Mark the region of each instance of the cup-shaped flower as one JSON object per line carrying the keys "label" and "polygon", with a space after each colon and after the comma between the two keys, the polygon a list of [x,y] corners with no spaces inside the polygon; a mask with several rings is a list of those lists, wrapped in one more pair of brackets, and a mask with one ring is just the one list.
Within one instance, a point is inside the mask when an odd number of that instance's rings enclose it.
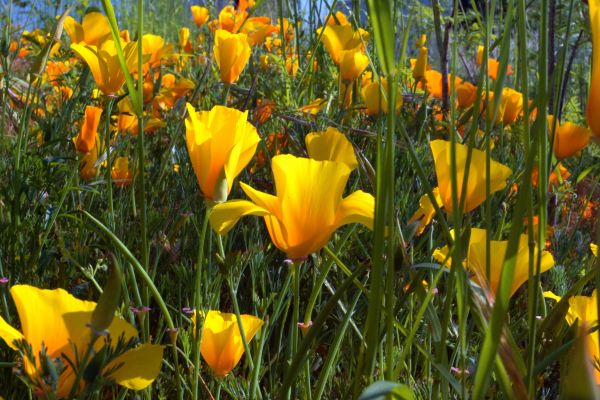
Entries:
{"label": "cup-shaped flower", "polygon": [[251,159],[260,140],[255,128],[248,120],[248,113],[222,106],[214,106],[211,111],[196,112],[193,106],[187,103],[188,115],[185,122],[186,126],[186,144],[193,168],[203,195],[214,202],[221,202],[226,200],[234,180]]}
{"label": "cup-shaped flower", "polygon": [[[499,285],[508,245],[508,241],[498,241],[490,240],[490,253],[489,280],[486,274],[487,269],[486,262],[486,243],[487,231],[483,229],[471,228],[466,260],[462,264],[472,275],[471,279],[481,287],[485,289],[495,296]],[[528,235],[520,235],[511,292],[512,297],[519,287],[529,279],[529,244]],[[550,252],[542,250],[541,257],[540,274],[554,267],[554,258]],[[449,247],[434,250],[434,258],[449,267],[451,263],[449,256]],[[534,267],[538,258],[539,248],[535,246],[533,255]],[[450,233],[454,238],[454,229]]]}
{"label": "cup-shaped flower", "polygon": [[81,125],[80,132],[73,140],[77,151],[81,153],[88,153],[93,149],[96,143],[97,131],[103,109],[93,106],[87,106],[85,110],[85,116],[82,124]]}
{"label": "cup-shaped flower", "polygon": [[[373,81],[365,85],[361,90],[361,94],[366,106],[366,113],[369,115],[377,115],[382,112],[386,114],[389,112],[389,108],[387,99],[388,85],[387,79],[383,78],[381,80],[381,86],[378,81]],[[397,114],[400,110],[404,101],[399,87],[396,92],[396,104],[395,108]],[[382,96],[382,90],[384,94]]]}
{"label": "cup-shaped flower", "polygon": [[351,169],[355,169],[358,165],[354,149],[351,143],[344,134],[340,132],[337,128],[329,127],[324,131],[310,132],[305,138],[305,142],[308,154],[310,158],[319,161],[338,161],[347,164]]}
{"label": "cup-shaped flower", "polygon": [[69,36],[72,43],[81,43],[94,46],[100,46],[103,41],[110,37],[111,33],[108,18],[104,15],[98,12],[90,12],[84,16],[81,25],[73,17],[69,16],[65,17],[64,28]]}
{"label": "cup-shaped flower", "polygon": [[340,73],[342,80],[352,82],[356,80],[363,72],[369,64],[369,60],[367,56],[359,49],[353,49],[349,50],[345,50],[341,52]]}
{"label": "cup-shaped flower", "polygon": [[114,162],[111,171],[111,177],[115,185],[119,187],[125,187],[130,185],[133,179],[133,174],[129,167],[129,162],[128,157],[118,157]]}
{"label": "cup-shaped flower", "polygon": [[[457,191],[457,197],[460,204],[463,182],[467,179],[463,211],[468,212],[474,209],[484,202],[486,198],[486,157],[485,152],[476,149],[472,149],[471,159],[468,176],[465,178],[468,145],[456,144],[455,151]],[[448,213],[453,212],[452,195],[451,162],[451,142],[443,140],[433,140],[430,144],[433,156],[441,201]],[[506,180],[512,173],[511,169],[502,164],[490,159],[490,194],[506,187]]]}
{"label": "cup-shaped flower", "polygon": [[317,30],[317,35],[321,35],[321,40],[324,44],[326,49],[335,63],[340,65],[342,58],[342,52],[348,50],[364,48],[363,43],[367,43],[369,36],[367,32],[359,28],[356,32],[351,25],[327,25]]}
{"label": "cup-shaped flower", "polygon": [[[573,124],[570,122],[566,122],[561,125],[557,120],[554,132],[554,137],[553,148],[556,158],[560,160],[577,154],[589,144],[591,133],[587,128]],[[552,131],[554,123],[554,116],[548,116],[549,128],[549,137],[552,138]]]}
{"label": "cup-shaped flower", "polygon": [[592,38],[592,68],[588,99],[586,111],[586,117],[591,130],[597,138],[600,138],[600,113],[597,111],[600,110],[600,0],[588,0],[589,9],[590,23]]}
{"label": "cup-shaped flower", "polygon": [[[162,59],[167,58],[172,54],[172,49],[173,49],[171,44],[167,45],[166,46],[165,41],[160,35],[146,34],[142,38],[142,42],[145,65],[147,63],[151,67],[155,67],[160,65]],[[149,59],[146,61],[146,57]]]}
{"label": "cup-shaped flower", "polygon": [[[235,314],[225,313],[219,311],[211,310],[207,313],[203,324],[200,348],[201,355],[213,372],[218,377],[225,377],[238,363],[244,353],[244,347],[242,338]],[[251,315],[244,314],[240,315],[247,344],[251,341],[264,323],[260,318]],[[195,333],[196,314],[194,314],[192,320]]]}
{"label": "cup-shaped flower", "polygon": [[[48,290],[26,285],[14,285],[10,291],[21,321],[22,333],[15,329],[0,317],[0,336],[8,346],[15,350],[19,348],[17,341],[24,340],[31,348],[31,353],[35,358],[35,364],[26,357],[23,359],[25,372],[36,386],[36,395],[52,390],[42,379],[41,373],[40,354],[43,347],[49,359],[60,359],[64,368],[59,373],[55,394],[57,398],[67,397],[76,379],[76,375],[71,363],[77,364],[88,349],[93,334],[90,325],[96,303],[77,299],[62,289]],[[140,390],[152,383],[159,373],[162,361],[163,345],[144,344],[121,353],[107,363],[99,373],[121,385],[129,389]],[[136,329],[123,319],[115,316],[109,326],[108,331],[111,338],[111,348],[114,349],[120,336],[127,341],[137,336]],[[102,337],[93,345],[96,352],[107,343],[106,337]]]}
{"label": "cup-shaped flower", "polygon": [[476,101],[477,87],[471,83],[465,81],[456,87],[456,97],[459,108],[464,109],[471,107]]}
{"label": "cup-shaped flower", "polygon": [[[71,44],[71,48],[79,57],[85,61],[89,68],[99,89],[106,95],[115,95],[121,88],[125,81],[125,76],[122,70],[118,59],[115,42],[112,40],[105,40],[99,47],[80,44]],[[137,68],[137,42],[129,42],[124,46],[123,51],[128,70],[133,73]]]}
{"label": "cup-shaped flower", "polygon": [[[568,324],[573,325],[578,321],[586,330],[592,328],[598,324],[598,313],[597,290],[594,290],[591,296],[574,296],[569,299],[569,309],[565,317]],[[584,337],[587,343],[586,348],[590,351],[589,358],[591,366],[591,370],[593,370],[596,383],[600,385],[600,371],[597,366],[600,358],[600,333],[596,331]]]}
{"label": "cup-shaped flower", "polygon": [[359,190],[342,199],[342,195],[352,168],[344,162],[336,161],[319,161],[308,158],[301,158],[288,154],[272,157],[272,168],[275,181],[276,196],[258,191],[247,185],[241,183],[242,189],[252,201],[236,200],[217,205],[210,214],[210,225],[220,234],[224,234],[230,230],[241,217],[248,215],[263,216],[271,238],[276,247],[285,252],[289,259],[300,260],[324,247],[335,230],[344,225],[351,223],[360,223],[372,230],[374,209],[374,196]]}
{"label": "cup-shaped flower", "polygon": [[191,10],[192,16],[197,27],[200,27],[205,24],[209,17],[209,11],[207,8],[196,5],[192,6],[191,5]]}
{"label": "cup-shaped flower", "polygon": [[265,41],[266,37],[277,31],[277,28],[271,24],[270,18],[262,16],[263,17],[251,17],[247,19],[241,29],[241,31],[247,35],[248,41],[251,46],[255,46],[263,44]]}
{"label": "cup-shaped flower", "polygon": [[248,42],[246,34],[241,33],[237,34],[233,34],[225,30],[220,29],[215,32],[215,43],[213,49],[215,60],[219,68],[221,80],[227,84],[231,84],[237,81],[241,73],[245,67],[251,55],[251,48]]}

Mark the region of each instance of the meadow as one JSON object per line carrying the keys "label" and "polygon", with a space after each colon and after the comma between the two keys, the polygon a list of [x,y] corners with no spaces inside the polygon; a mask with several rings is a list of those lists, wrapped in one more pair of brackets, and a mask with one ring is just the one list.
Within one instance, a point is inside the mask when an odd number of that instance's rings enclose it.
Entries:
{"label": "meadow", "polygon": [[600,399],[600,335],[598,331],[598,228],[600,136],[600,0],[404,0],[385,0],[91,1],[7,0],[0,9],[0,398],[7,399],[490,399]]}

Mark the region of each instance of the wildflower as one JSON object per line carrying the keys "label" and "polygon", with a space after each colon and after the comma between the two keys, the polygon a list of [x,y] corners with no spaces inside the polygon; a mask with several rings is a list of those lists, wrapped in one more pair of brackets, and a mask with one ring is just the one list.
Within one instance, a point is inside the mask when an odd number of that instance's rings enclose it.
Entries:
{"label": "wildflower", "polygon": [[265,41],[266,37],[277,31],[277,28],[270,24],[270,18],[266,17],[249,17],[245,22],[242,28],[242,33],[245,33],[247,35],[248,41],[251,46],[255,46],[263,44]]}
{"label": "wildflower", "polygon": [[86,106],[84,119],[79,133],[73,140],[73,141],[78,152],[83,153],[89,153],[95,146],[98,127],[103,109],[93,106]]}
{"label": "wildflower", "polygon": [[[491,79],[496,80],[500,63],[498,60],[489,57],[487,67],[488,65],[488,74]],[[478,65],[482,65],[483,61],[483,57],[484,47],[480,45],[478,48],[476,61]],[[507,66],[506,76],[512,75],[512,67],[509,63]]]}
{"label": "wildflower", "polygon": [[195,23],[197,27],[200,27],[205,24],[209,17],[209,11],[207,8],[196,5],[190,7],[191,11],[191,12]]}
{"label": "wildflower", "polygon": [[326,161],[326,160],[343,162],[353,170],[359,165],[352,145],[345,135],[336,128],[332,127],[328,127],[325,131],[318,131],[309,133],[305,139],[307,150],[310,158],[319,161]]}
{"label": "wildflower", "polygon": [[312,115],[316,115],[318,112],[323,110],[327,105],[327,100],[325,99],[318,98],[306,105],[299,108],[299,112],[300,111],[304,113]]}
{"label": "wildflower", "polygon": [[472,106],[476,99],[477,87],[471,83],[465,81],[456,87],[456,96],[458,107],[462,109],[466,109]]}
{"label": "wildflower", "polygon": [[152,67],[159,66],[163,58],[168,58],[172,52],[172,45],[165,45],[165,40],[161,36],[150,34],[144,34],[142,40],[143,52],[145,56],[149,57],[148,61],[144,63]]}
{"label": "wildflower", "polygon": [[[481,287],[495,296],[499,285],[508,245],[508,241],[498,241],[490,240],[490,250],[491,254],[489,267],[490,277],[486,277],[486,249],[487,231],[483,229],[471,228],[466,260],[462,264],[472,275],[471,279]],[[514,273],[511,292],[511,298],[519,287],[529,279],[529,240],[527,234],[520,235],[518,248],[516,256]],[[554,267],[554,258],[550,252],[542,250],[541,257],[540,274]],[[450,249],[446,246],[435,250],[433,255],[436,260],[444,262],[448,268],[451,264],[449,257]],[[536,244],[533,255],[534,266],[539,254],[539,249]],[[450,235],[455,236],[454,229]]]}
{"label": "wildflower", "polygon": [[[429,69],[426,70],[424,75],[425,87],[428,94],[433,97],[438,99],[442,99],[443,95],[442,78],[442,74],[438,71]],[[460,77],[454,75],[454,84],[455,88],[459,87],[463,81]],[[451,90],[451,83],[452,75],[448,73],[448,89]]]}
{"label": "wildflower", "polygon": [[[594,290],[591,296],[574,296],[569,299],[569,309],[565,317],[568,324],[572,325],[579,321],[579,323],[586,331],[598,324],[598,313],[597,290]],[[600,333],[597,331],[585,336],[587,343],[586,349],[590,352],[589,359],[596,383],[600,385],[600,371],[597,366],[600,359]]]}
{"label": "wildflower", "polygon": [[[381,80],[381,88],[379,82],[375,81],[372,82],[363,87],[361,91],[362,98],[366,105],[366,111],[368,115],[377,115],[382,111],[387,114],[389,110],[387,98],[388,88],[388,84],[387,79],[383,78]],[[395,109],[397,114],[399,112],[403,103],[403,98],[399,88],[397,88],[396,103]],[[382,90],[384,94],[382,97]]]}
{"label": "wildflower", "polygon": [[285,65],[286,71],[289,76],[295,76],[299,68],[299,65],[297,57],[293,56],[287,56],[285,61]]}
{"label": "wildflower", "polygon": [[351,25],[327,25],[317,30],[317,35],[321,35],[321,40],[334,62],[339,65],[342,60],[342,52],[346,50],[361,49],[363,48],[363,40],[366,44],[369,36],[367,32],[359,28],[358,31],[354,31]]}
{"label": "wildflower", "polygon": [[[548,181],[548,186],[551,188],[556,188],[562,185],[571,175],[569,171],[559,162],[554,170],[550,174]],[[531,176],[532,182],[532,186],[537,189],[539,177],[539,170],[536,164],[533,168]]]}
{"label": "wildflower", "polygon": [[234,226],[241,217],[249,215],[263,216],[273,243],[292,260],[301,260],[325,246],[336,229],[350,223],[360,223],[372,230],[374,209],[374,197],[359,190],[342,199],[342,195],[352,168],[343,161],[335,160],[318,161],[311,158],[300,158],[288,154],[272,157],[272,168],[275,181],[276,195],[272,195],[258,191],[241,182],[242,189],[252,201],[234,200],[215,206],[210,215],[211,226],[220,234],[225,234]]}
{"label": "wildflower", "polygon": [[598,251],[598,245],[593,243],[590,243],[590,250],[595,257],[597,257]]}
{"label": "wildflower", "polygon": [[248,113],[221,106],[214,106],[211,111],[196,112],[193,106],[187,103],[188,115],[185,122],[186,126],[186,142],[193,168],[203,195],[210,200],[217,202],[225,201],[231,189],[234,179],[248,163],[254,154],[258,143],[260,139],[254,127],[247,119]]}
{"label": "wildflower", "polygon": [[241,73],[245,67],[251,55],[251,49],[248,43],[246,34],[232,34],[225,30],[217,30],[215,34],[214,56],[220,71],[221,80],[227,84],[231,84],[237,81]]}
{"label": "wildflower", "polygon": [[347,16],[343,13],[344,12],[338,11],[334,14],[330,15],[325,22],[325,25],[331,25],[329,26],[338,25],[350,25],[350,21],[349,23]]}
{"label": "wildflower", "polygon": [[[121,69],[116,50],[115,42],[111,40],[107,40],[102,43],[100,47],[78,44],[71,44],[71,48],[79,57],[85,61],[89,68],[99,89],[106,95],[115,95],[121,88],[125,81],[125,75]],[[131,73],[137,69],[137,42],[130,42],[125,45],[123,51],[127,67]]]}
{"label": "wildflower", "polygon": [[421,36],[416,40],[415,45],[416,48],[420,48],[426,45],[427,38],[426,34],[421,34]]}
{"label": "wildflower", "polygon": [[363,72],[369,64],[369,60],[367,56],[363,54],[361,50],[357,49],[350,50],[341,51],[340,72],[343,81],[352,82],[356,80]]}
{"label": "wildflower", "polygon": [[556,120],[556,126],[554,130],[554,134],[552,133],[554,122],[554,116],[548,116],[549,130],[549,134],[550,138],[554,137],[553,148],[556,158],[560,160],[574,155],[578,153],[589,144],[590,137],[591,135],[589,129],[568,122],[561,124]]}
{"label": "wildflower", "polygon": [[413,78],[416,80],[422,80],[425,76],[425,72],[427,69],[428,51],[427,47],[421,47],[413,69]]}
{"label": "wildflower", "polygon": [[[53,389],[44,380],[40,354],[43,348],[49,359],[60,359],[63,368],[57,378],[55,394],[58,399],[67,397],[75,381],[76,373],[72,367],[82,361],[79,357],[86,353],[93,334],[89,326],[96,303],[77,299],[62,289],[47,290],[25,285],[14,285],[10,291],[20,317],[23,334],[9,325],[0,316],[0,336],[8,346],[15,350],[20,348],[17,341],[25,341],[31,348],[32,359],[23,356],[24,371],[34,384],[36,395],[44,395]],[[117,355],[100,368],[97,373],[129,389],[140,390],[152,383],[159,373],[162,361],[163,345],[144,344]],[[108,328],[108,334],[113,340],[108,342],[106,337],[100,337],[93,346],[96,351],[108,345],[114,351],[118,340],[122,335],[126,341],[134,339],[137,335],[136,329],[120,317],[114,317]]]}
{"label": "wildflower", "polygon": [[104,15],[98,12],[90,12],[84,16],[81,25],[71,16],[67,16],[64,21],[64,28],[70,38],[71,43],[78,44],[82,43],[87,45],[99,47],[104,41],[110,37],[111,33],[108,18]]}
{"label": "wildflower", "polygon": [[[225,313],[219,311],[211,310],[207,313],[203,324],[200,348],[201,356],[217,377],[226,377],[230,372],[238,363],[244,353],[244,347],[242,338],[235,314]],[[260,329],[264,323],[260,318],[251,315],[243,314],[240,317],[245,336],[246,342],[249,343]],[[195,312],[191,318],[195,333],[197,316]]]}
{"label": "wildflower", "polygon": [[588,2],[589,8],[590,24],[592,36],[592,69],[588,101],[586,111],[586,117],[591,130],[596,137],[600,137],[600,115],[598,111],[600,108],[600,3],[596,0],[591,0]]}
{"label": "wildflower", "polygon": [[[431,221],[435,215],[436,211],[428,195],[424,193],[419,200],[419,208],[413,215],[407,223],[411,224],[419,221],[419,226],[417,227],[416,234],[418,236],[422,234],[426,227]],[[443,207],[442,202],[439,193],[439,188],[437,187],[432,189],[433,194],[438,207]]]}
{"label": "wildflower", "polygon": [[263,125],[265,123],[270,119],[272,114],[276,107],[276,103],[274,101],[267,99],[257,99],[257,105],[253,113],[254,119],[255,124],[259,125]]}
{"label": "wildflower", "polygon": [[521,113],[523,109],[523,94],[511,88],[503,88],[501,101],[499,110],[497,116],[497,121],[498,123],[501,119],[504,125],[509,125],[516,121],[517,118]]}
{"label": "wildflower", "polygon": [[119,157],[115,159],[115,160],[111,169],[111,176],[113,181],[116,186],[121,187],[125,187],[130,185],[133,179],[133,175],[129,167],[129,162],[127,157]]}
{"label": "wildflower", "polygon": [[193,49],[192,48],[192,44],[190,40],[190,32],[189,28],[185,27],[181,27],[179,31],[179,39],[178,43],[179,49],[182,53],[183,52],[191,53]]}
{"label": "wildflower", "polygon": [[231,33],[237,33],[242,24],[247,17],[248,13],[245,11],[240,10],[236,10],[233,6],[229,5],[223,8],[219,14],[218,20],[213,23],[214,29],[220,30],[225,30]]}
{"label": "wildflower", "polygon": [[96,165],[101,149],[100,144],[98,139],[96,139],[95,145],[89,152],[84,154],[80,161],[80,176],[84,181],[89,181],[95,178],[97,174],[98,169]]}
{"label": "wildflower", "polygon": [[[468,149],[468,145],[456,144],[455,150],[456,160],[457,197],[460,204],[463,182],[468,178],[464,202],[464,212],[468,212],[476,208],[486,200],[486,157],[485,152],[472,148],[471,161],[468,176],[465,178],[466,161]],[[433,155],[441,200],[448,213],[453,212],[452,203],[451,162],[450,156],[451,142],[442,140],[433,140],[430,144]],[[505,188],[507,179],[512,173],[511,169],[502,164],[490,159],[490,194]]]}

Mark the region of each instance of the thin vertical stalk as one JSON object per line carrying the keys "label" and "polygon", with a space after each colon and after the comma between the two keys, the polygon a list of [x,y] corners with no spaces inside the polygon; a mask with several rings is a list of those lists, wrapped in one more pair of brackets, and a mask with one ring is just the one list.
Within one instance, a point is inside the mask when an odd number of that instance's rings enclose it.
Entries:
{"label": "thin vertical stalk", "polygon": [[195,336],[198,339],[194,341],[194,357],[193,362],[194,366],[193,387],[193,396],[194,400],[198,400],[199,390],[199,377],[200,355],[200,326],[202,322],[200,316],[200,308],[202,303],[201,294],[202,272],[202,265],[204,258],[204,252],[205,240],[209,218],[209,211],[208,207],[205,211],[200,235],[198,239],[198,255],[196,263],[196,268],[194,292],[194,307],[196,311]]}

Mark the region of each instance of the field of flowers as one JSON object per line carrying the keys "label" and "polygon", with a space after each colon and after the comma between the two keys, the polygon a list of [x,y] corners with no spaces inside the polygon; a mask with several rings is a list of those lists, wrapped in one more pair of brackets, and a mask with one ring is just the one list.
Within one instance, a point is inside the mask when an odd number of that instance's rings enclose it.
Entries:
{"label": "field of flowers", "polygon": [[0,391],[2,399],[467,399],[600,399],[599,265],[597,260],[600,139],[600,0],[430,0],[287,0],[189,1],[100,0],[95,2],[6,0],[0,7]]}

